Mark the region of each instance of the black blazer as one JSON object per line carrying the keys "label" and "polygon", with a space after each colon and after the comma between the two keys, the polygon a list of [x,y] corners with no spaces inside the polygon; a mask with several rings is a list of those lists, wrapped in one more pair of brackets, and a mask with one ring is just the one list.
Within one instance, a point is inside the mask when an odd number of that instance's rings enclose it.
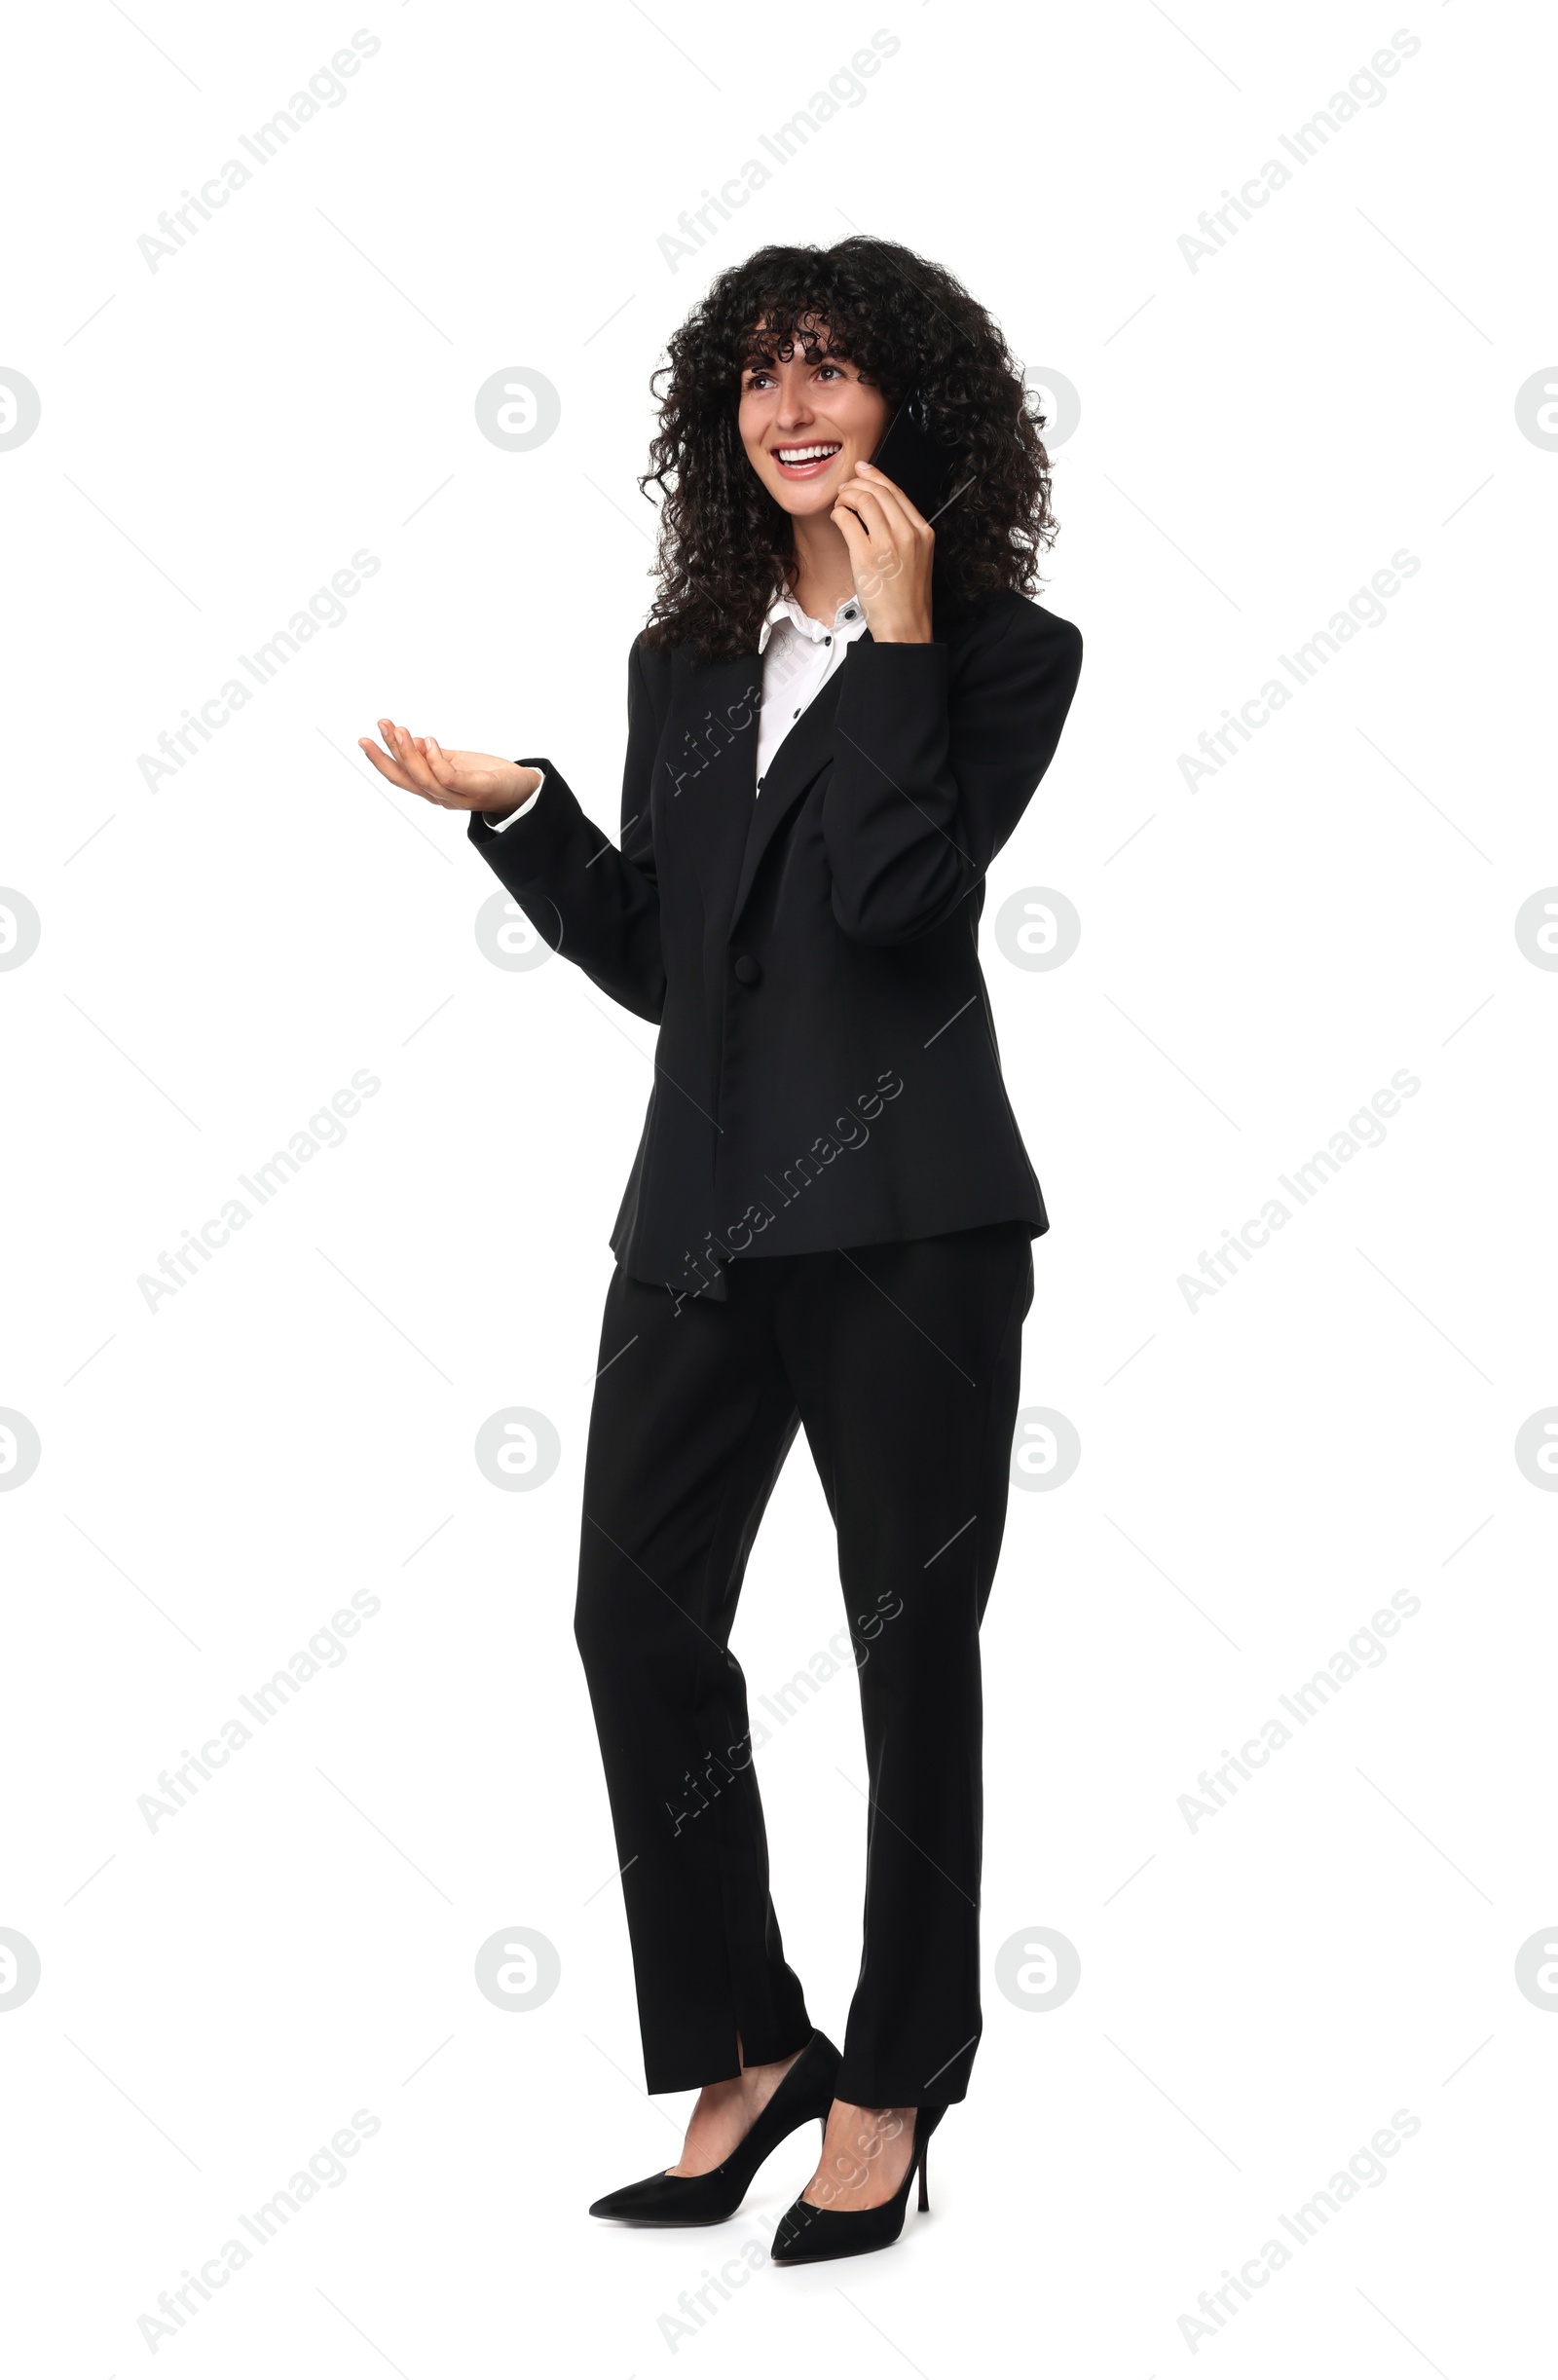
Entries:
{"label": "black blazer", "polygon": [[724,1296],[724,1261],[937,1235],[1008,1218],[1048,1229],[1042,1196],[1006,1096],[977,942],[986,868],[1014,830],[1054,753],[1078,679],[1083,642],[1075,627],[1016,594],[1001,595],[931,645],[875,644],[867,630],[776,750],[760,792],[754,780],[763,664],[758,654],[696,663],[686,651],[632,647],[619,851],[588,818],[551,762],[536,808],[499,834],[472,812],[468,835],[538,932],[614,1000],[660,1027],[649,1115],[610,1243],[628,1273],[683,1295]]}

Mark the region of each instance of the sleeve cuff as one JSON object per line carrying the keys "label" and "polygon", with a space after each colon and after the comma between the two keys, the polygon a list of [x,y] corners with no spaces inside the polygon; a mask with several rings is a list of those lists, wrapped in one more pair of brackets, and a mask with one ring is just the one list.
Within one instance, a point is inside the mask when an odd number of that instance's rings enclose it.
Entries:
{"label": "sleeve cuff", "polygon": [[533,794],[501,822],[495,822],[483,816],[483,822],[493,834],[501,834],[517,820],[525,816],[535,805],[545,783],[545,772],[541,771],[541,782]]}

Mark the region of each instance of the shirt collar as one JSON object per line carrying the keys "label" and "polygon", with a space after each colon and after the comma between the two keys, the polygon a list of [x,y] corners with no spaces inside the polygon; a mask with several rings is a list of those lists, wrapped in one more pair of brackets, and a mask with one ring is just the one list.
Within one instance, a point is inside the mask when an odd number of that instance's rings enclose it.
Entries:
{"label": "shirt collar", "polygon": [[837,608],[831,627],[805,614],[794,597],[780,591],[771,604],[760,633],[758,651],[763,654],[774,628],[787,619],[799,634],[815,643],[821,643],[834,634],[842,635],[864,624],[863,607],[857,594],[845,599]]}

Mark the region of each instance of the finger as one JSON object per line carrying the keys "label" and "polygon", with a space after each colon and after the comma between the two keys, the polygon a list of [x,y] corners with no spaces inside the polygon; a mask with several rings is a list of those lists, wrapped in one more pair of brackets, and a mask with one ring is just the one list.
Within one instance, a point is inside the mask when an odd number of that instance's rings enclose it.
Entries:
{"label": "finger", "polygon": [[865,528],[854,507],[843,503],[841,492],[830,517],[844,537],[852,567],[858,572],[869,564],[872,545]]}
{"label": "finger", "polygon": [[899,515],[896,528],[893,517],[888,514],[885,501],[863,483],[850,483],[839,489],[837,502],[851,510],[857,517],[875,547],[887,546],[896,549],[901,543],[907,548],[913,535]]}
{"label": "finger", "polygon": [[415,739],[419,752],[434,782],[435,790],[428,795],[446,807],[459,810],[495,806],[496,788],[489,771],[460,766],[436,745],[435,738],[424,737]]}
{"label": "finger", "polygon": [[421,740],[423,753],[427,767],[439,786],[451,793],[461,791],[461,781],[464,774],[441,750],[435,739],[430,736]]}
{"label": "finger", "polygon": [[393,722],[386,717],[380,719],[378,724],[390,765],[380,772],[392,776],[392,780],[404,790],[413,791],[421,790],[408,768],[400,744],[400,732]]}
{"label": "finger", "polygon": [[[888,539],[896,552],[906,556],[912,551],[920,534],[931,535],[926,525],[909,519],[907,510],[900,506],[886,485],[875,486],[858,482],[854,491],[862,519],[876,536]],[[851,493],[848,487],[839,491],[841,498]]]}
{"label": "finger", "polygon": [[427,770],[415,739],[405,727],[387,720],[380,723],[396,757],[404,789],[443,806],[448,806],[442,790]]}
{"label": "finger", "polygon": [[839,489],[835,502],[844,517],[854,519],[869,537],[876,539],[881,535],[884,516],[880,505],[875,503],[863,484],[850,482]]}
{"label": "finger", "polygon": [[416,740],[404,726],[396,726],[393,730],[395,739],[394,748],[397,757],[417,789],[426,793],[437,794],[442,790],[428,769]]}
{"label": "finger", "polygon": [[403,766],[419,789],[427,792],[438,790],[419,748],[419,741],[403,725],[395,727],[395,749]]}
{"label": "finger", "polygon": [[[913,534],[903,524],[896,539],[880,506],[874,500],[868,501],[866,491],[840,490],[834,518],[845,537],[857,589],[862,601],[868,603],[906,569],[913,549]],[[850,535],[851,526],[859,539],[858,546]]]}
{"label": "finger", "polygon": [[384,753],[370,738],[358,738],[359,746],[381,775],[401,790],[418,791],[396,762]]}

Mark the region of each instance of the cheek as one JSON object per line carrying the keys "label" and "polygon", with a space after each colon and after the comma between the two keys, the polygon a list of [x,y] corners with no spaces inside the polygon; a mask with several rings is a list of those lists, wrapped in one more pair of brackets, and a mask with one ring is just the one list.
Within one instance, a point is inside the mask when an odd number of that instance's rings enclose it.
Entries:
{"label": "cheek", "polygon": [[855,383],[850,392],[848,408],[848,426],[868,453],[878,443],[888,425],[888,407],[879,390]]}

